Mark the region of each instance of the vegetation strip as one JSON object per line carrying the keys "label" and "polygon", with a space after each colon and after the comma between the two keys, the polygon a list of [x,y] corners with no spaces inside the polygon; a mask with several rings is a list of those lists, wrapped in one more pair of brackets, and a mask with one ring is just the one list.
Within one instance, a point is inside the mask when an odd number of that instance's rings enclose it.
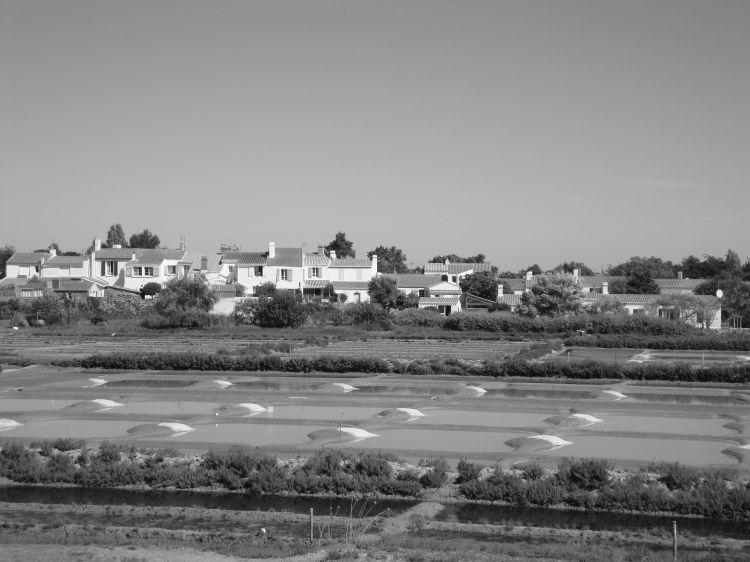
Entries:
{"label": "vegetation strip", "polygon": [[[78,441],[61,439],[37,443],[33,450],[16,441],[4,441],[0,453],[0,476],[22,483],[67,483],[85,487],[149,486],[154,488],[246,490],[251,493],[280,494],[326,494],[339,496],[376,495],[422,498],[430,491],[452,485],[448,464],[441,458],[422,460],[418,466],[407,465],[392,455],[377,453],[348,454],[334,449],[322,449],[306,460],[280,461],[259,451],[241,447],[210,451],[203,457],[181,457],[177,451],[140,449],[103,442],[96,450],[89,450]],[[616,511],[659,512],[735,520],[750,520],[750,481],[736,470],[727,468],[698,470],[675,463],[651,463],[635,474],[616,475],[607,461],[596,459],[563,459],[556,470],[549,471],[532,462],[515,471],[486,467],[463,460],[458,463],[457,493],[465,500],[499,501],[515,505],[556,506]]]}

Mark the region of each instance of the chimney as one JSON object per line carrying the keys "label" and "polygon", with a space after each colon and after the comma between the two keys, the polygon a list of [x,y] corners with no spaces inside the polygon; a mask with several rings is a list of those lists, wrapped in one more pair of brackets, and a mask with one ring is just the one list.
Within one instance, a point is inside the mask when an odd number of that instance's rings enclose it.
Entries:
{"label": "chimney", "polygon": [[185,239],[181,237],[179,245],[179,250],[183,252],[185,251]]}
{"label": "chimney", "polygon": [[444,262],[444,265],[448,265],[450,264],[450,260],[446,258]]}
{"label": "chimney", "polygon": [[371,258],[371,266],[373,271],[376,272],[377,272],[378,262],[378,258],[376,254],[373,254]]}
{"label": "chimney", "polygon": [[269,242],[268,247],[268,257],[271,258],[275,258],[276,251],[276,247],[275,242]]}
{"label": "chimney", "polygon": [[503,296],[504,292],[504,287],[503,283],[499,283],[497,284],[498,290],[498,299]]}
{"label": "chimney", "polygon": [[323,256],[325,255],[325,248],[323,245],[319,244],[318,243],[317,253],[318,255]]}
{"label": "chimney", "polygon": [[336,259],[336,254],[335,250],[331,250],[330,253],[330,259],[333,261],[337,260]]}
{"label": "chimney", "polygon": [[55,257],[57,254],[57,252],[55,248],[54,247],[50,247],[49,249],[50,257]]}
{"label": "chimney", "polygon": [[200,267],[201,271],[207,271],[208,267],[208,260],[207,256],[202,256],[201,261],[201,265]]}
{"label": "chimney", "polygon": [[678,279],[681,280],[683,279],[683,272],[681,269],[678,273]]}
{"label": "chimney", "polygon": [[132,251],[134,252],[131,252],[131,260],[135,260],[136,258],[136,252]]}
{"label": "chimney", "polygon": [[574,278],[577,280],[579,279],[580,275],[580,271],[578,268],[574,268],[573,273]]}
{"label": "chimney", "polygon": [[608,282],[606,281],[605,280],[602,284],[602,294],[607,295],[609,294]]}
{"label": "chimney", "polygon": [[530,269],[526,274],[526,281],[529,282],[531,281],[533,276],[533,273]]}
{"label": "chimney", "polygon": [[99,239],[95,239],[94,246],[94,251],[98,251],[97,252],[101,250],[101,240]]}

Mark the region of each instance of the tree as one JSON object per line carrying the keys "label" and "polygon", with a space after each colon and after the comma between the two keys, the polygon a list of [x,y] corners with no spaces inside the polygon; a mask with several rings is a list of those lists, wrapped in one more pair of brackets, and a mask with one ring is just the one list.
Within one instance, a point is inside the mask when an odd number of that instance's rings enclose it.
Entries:
{"label": "tree", "polygon": [[477,272],[464,277],[459,281],[459,285],[462,291],[484,299],[495,301],[498,295],[498,284],[495,278],[488,272]]}
{"label": "tree", "polygon": [[144,229],[141,233],[131,235],[129,242],[129,246],[132,248],[140,248],[149,249],[158,248],[160,243],[160,239],[157,234],[151,233],[148,229]]}
{"label": "tree", "polygon": [[277,291],[276,286],[273,282],[269,281],[257,286],[256,285],[254,292],[256,297],[274,297]]}
{"label": "tree", "polygon": [[660,286],[655,282],[650,269],[645,266],[638,266],[630,271],[626,283],[626,294],[660,294]]}
{"label": "tree", "polygon": [[669,314],[663,314],[685,323],[707,327],[711,326],[718,313],[721,306],[717,299],[709,299],[690,294],[670,294],[661,296],[656,300],[656,305]]}
{"label": "tree", "polygon": [[443,263],[447,260],[452,263],[484,263],[486,258],[485,254],[479,253],[474,256],[463,257],[455,254],[437,255],[430,259],[428,263]]}
{"label": "tree", "polygon": [[541,275],[543,272],[541,268],[538,264],[534,264],[530,266],[529,266],[522,271],[524,277],[526,272],[531,271],[533,275]]}
{"label": "tree", "polygon": [[252,322],[264,327],[280,328],[289,327],[296,327],[302,324],[305,319],[304,309],[299,299],[293,291],[283,290],[277,290],[274,296],[270,297],[261,297],[258,302],[257,307],[252,318]]}
{"label": "tree", "polygon": [[418,294],[414,293],[410,293],[407,295],[399,291],[397,297],[395,307],[396,309],[401,310],[412,308],[418,308],[419,300]]}
{"label": "tree", "polygon": [[594,271],[583,263],[575,261],[568,262],[564,262],[556,266],[553,270],[573,274],[575,269],[579,269],[579,275],[586,276],[591,276],[595,275]]}
{"label": "tree", "polygon": [[335,251],[337,258],[342,258],[349,257],[354,258],[356,253],[353,249],[353,242],[347,240],[344,232],[340,231],[335,235],[335,238],[324,248],[328,252]]}
{"label": "tree", "polygon": [[399,292],[397,288],[397,282],[393,279],[379,276],[372,279],[369,283],[368,288],[368,292],[370,296],[370,300],[374,303],[381,305],[382,308],[388,311],[397,306]]}
{"label": "tree", "polygon": [[612,295],[603,295],[602,297],[592,303],[588,310],[593,314],[625,314],[627,311],[621,301]]}
{"label": "tree", "polygon": [[117,223],[110,226],[105,241],[103,245],[105,247],[110,248],[116,245],[119,245],[123,247],[127,247],[127,242],[124,231],[120,223]]}
{"label": "tree", "polygon": [[162,289],[162,285],[157,282],[149,282],[140,289],[141,297],[143,300],[147,295],[152,297],[160,293]]}
{"label": "tree", "polygon": [[377,255],[378,262],[377,267],[378,272],[383,273],[405,273],[408,271],[407,262],[407,258],[401,249],[394,246],[388,247],[380,245],[368,253],[368,258],[372,259],[372,255]]}
{"label": "tree", "polygon": [[660,258],[654,257],[643,257],[633,256],[628,261],[609,268],[609,274],[616,276],[630,276],[634,270],[647,270],[652,279],[663,278],[670,279],[675,278],[675,269],[679,269],[679,266],[675,267],[671,261],[665,261]]}
{"label": "tree", "polygon": [[209,313],[218,299],[212,290],[207,280],[202,275],[189,278],[173,279],[167,282],[155,302],[156,312],[165,318],[170,326],[201,327],[209,325],[210,321]]}
{"label": "tree", "polygon": [[11,245],[6,245],[0,248],[0,279],[5,278],[6,274],[6,263],[15,252],[15,248]]}
{"label": "tree", "polygon": [[531,290],[521,295],[521,304],[518,309],[519,313],[529,317],[544,316],[567,316],[577,314],[582,310],[583,296],[580,284],[571,274],[552,273],[540,275]]}

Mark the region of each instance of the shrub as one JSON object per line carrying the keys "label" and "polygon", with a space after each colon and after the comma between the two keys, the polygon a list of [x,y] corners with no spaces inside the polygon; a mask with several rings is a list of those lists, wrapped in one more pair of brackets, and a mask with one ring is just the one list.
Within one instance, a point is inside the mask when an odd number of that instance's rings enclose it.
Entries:
{"label": "shrub", "polygon": [[683,465],[677,462],[672,463],[668,462],[653,462],[646,466],[648,471],[660,474],[659,481],[663,483],[671,490],[681,489],[688,490],[692,488],[699,482],[701,474],[697,469]]}
{"label": "shrub", "polygon": [[252,322],[263,327],[279,328],[300,326],[305,321],[304,307],[296,294],[291,291],[283,291],[279,290],[271,297],[260,297],[252,317]]}
{"label": "shrub", "polygon": [[540,464],[536,463],[527,463],[522,468],[522,472],[524,479],[530,481],[534,481],[539,480],[543,477],[545,473],[544,468]]}
{"label": "shrub", "polygon": [[564,458],[558,466],[558,471],[556,475],[557,481],[568,490],[573,490],[577,489],[586,490],[594,490],[599,488],[608,483],[610,479],[609,472],[611,466],[609,462],[603,459],[584,459]]}
{"label": "shrub", "polygon": [[119,462],[121,457],[120,453],[124,450],[122,447],[114,443],[108,441],[104,441],[100,444],[99,449],[98,460],[105,464],[109,464]]}
{"label": "shrub", "polygon": [[394,324],[399,326],[414,327],[442,327],[443,323],[445,317],[435,309],[430,310],[426,309],[408,308],[403,310],[395,312],[391,315],[391,319]]}
{"label": "shrub", "polygon": [[459,474],[458,483],[466,482],[478,479],[482,470],[482,466],[468,461],[463,457],[457,464],[457,470]]}
{"label": "shrub", "polygon": [[443,486],[447,483],[447,473],[448,465],[445,459],[441,457],[431,459],[424,459],[419,462],[420,466],[428,466],[432,468],[423,474],[419,481],[422,486],[428,488],[439,488]]}

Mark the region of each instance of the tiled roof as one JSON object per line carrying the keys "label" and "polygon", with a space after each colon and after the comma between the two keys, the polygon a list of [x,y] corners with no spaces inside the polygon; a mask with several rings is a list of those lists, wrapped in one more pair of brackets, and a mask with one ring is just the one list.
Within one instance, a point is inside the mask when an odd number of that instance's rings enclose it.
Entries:
{"label": "tiled roof", "polygon": [[688,279],[685,278],[681,279],[654,279],[654,280],[660,288],[663,291],[672,289],[673,290],[694,291],[699,285],[709,280],[705,279]]}
{"label": "tiled roof", "polygon": [[250,267],[266,265],[267,257],[267,253],[257,252],[226,252],[221,255],[222,263],[230,262],[240,266]]}
{"label": "tiled roof", "polygon": [[47,252],[15,252],[6,262],[6,264],[15,265],[34,265],[40,263],[43,257],[46,259],[51,255]]}
{"label": "tiled roof", "polygon": [[61,292],[84,292],[88,293],[94,283],[90,281],[78,280],[61,280],[56,288],[53,285],[53,290]]}
{"label": "tiled roof", "polygon": [[369,281],[338,281],[336,280],[332,281],[321,279],[309,279],[304,281],[304,288],[309,289],[324,288],[330,284],[332,285],[335,291],[342,290],[358,290],[367,291],[369,286]]}
{"label": "tiled roof", "polygon": [[428,288],[437,284],[441,283],[442,279],[440,275],[408,274],[384,274],[383,277],[395,279],[397,283],[397,287],[401,289],[412,288]]}
{"label": "tiled roof", "polygon": [[492,272],[492,265],[488,262],[482,263],[450,263],[446,264],[442,263],[425,263],[425,273],[436,273],[459,274],[469,271],[478,272]]}
{"label": "tiled roof", "polygon": [[[637,305],[641,304],[650,305],[656,304],[660,299],[664,299],[665,295],[651,294],[614,294],[604,295],[600,293],[584,293],[584,300],[593,302],[606,297],[611,297],[625,305]],[[709,295],[689,295],[693,298],[702,300],[709,306],[720,306],[720,301],[715,296]]]}
{"label": "tiled roof", "polygon": [[338,258],[331,261],[329,267],[334,268],[371,268],[371,261],[366,258]]}
{"label": "tiled roof", "polygon": [[315,253],[309,254],[304,254],[304,266],[328,266],[330,262],[330,258],[326,256]]}
{"label": "tiled roof", "polygon": [[86,258],[82,256],[52,256],[45,262],[44,267],[69,267],[74,266],[79,267],[83,267],[86,260]]}
{"label": "tiled roof", "polygon": [[499,304],[503,303],[512,306],[517,306],[521,304],[521,295],[511,294],[505,294],[498,297],[497,301]]}
{"label": "tiled roof", "polygon": [[447,305],[452,306],[458,305],[459,301],[459,297],[421,297],[419,300],[419,307],[427,306],[443,306]]}
{"label": "tiled roof", "polygon": [[288,267],[301,267],[303,259],[302,254],[302,248],[281,248],[277,247],[275,250],[275,258],[268,258],[266,264],[267,266]]}
{"label": "tiled roof", "polygon": [[159,264],[165,260],[181,260],[186,252],[184,250],[174,249],[133,249],[136,255],[136,261],[144,263],[150,263]]}
{"label": "tiled roof", "polygon": [[596,287],[598,288],[602,286],[603,282],[607,282],[611,285],[614,281],[627,281],[627,278],[623,276],[613,276],[609,275],[597,274],[598,275],[586,276],[580,276],[579,281],[582,287]]}
{"label": "tiled roof", "polygon": [[218,273],[221,269],[221,254],[208,252],[204,253],[198,252],[186,252],[179,263],[183,265],[190,264],[191,271],[197,271],[201,269],[202,258],[206,257],[208,261],[207,268],[207,273]]}
{"label": "tiled roof", "polygon": [[105,248],[107,249],[102,249],[94,253],[96,260],[102,259],[117,260],[131,259],[133,254],[135,253],[135,249],[127,248]]}

